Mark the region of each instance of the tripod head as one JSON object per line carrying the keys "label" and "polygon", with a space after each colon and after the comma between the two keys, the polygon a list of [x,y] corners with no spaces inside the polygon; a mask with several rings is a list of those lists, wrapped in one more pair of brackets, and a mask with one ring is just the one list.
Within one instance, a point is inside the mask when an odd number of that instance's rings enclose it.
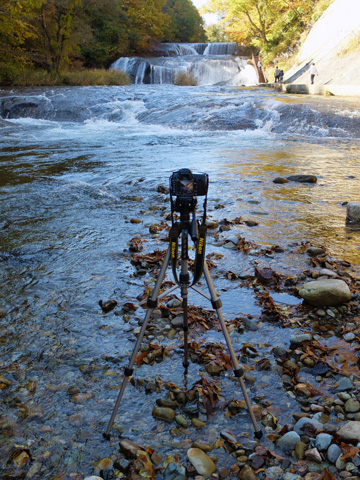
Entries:
{"label": "tripod head", "polygon": [[[196,214],[197,196],[205,196],[203,208],[203,224],[205,224],[206,218],[206,209],[209,180],[208,174],[204,173],[198,174],[193,174],[191,170],[186,168],[184,168],[172,173],[170,177],[171,221],[174,226],[174,212],[180,212],[180,224],[185,224],[190,221],[190,213],[192,216],[192,220],[190,228],[188,230],[193,241],[197,241],[198,237],[198,225],[196,219]],[[175,195],[176,200],[173,199]]]}

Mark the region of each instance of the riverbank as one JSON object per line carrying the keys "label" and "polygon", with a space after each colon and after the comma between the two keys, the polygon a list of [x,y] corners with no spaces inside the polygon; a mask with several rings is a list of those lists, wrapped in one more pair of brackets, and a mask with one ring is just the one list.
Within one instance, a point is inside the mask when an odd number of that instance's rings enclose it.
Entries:
{"label": "riverbank", "polygon": [[261,87],[267,87],[274,88],[281,92],[295,94],[301,94],[333,96],[337,96],[356,97],[360,96],[360,85],[318,85],[291,83],[269,83],[267,84],[260,84]]}

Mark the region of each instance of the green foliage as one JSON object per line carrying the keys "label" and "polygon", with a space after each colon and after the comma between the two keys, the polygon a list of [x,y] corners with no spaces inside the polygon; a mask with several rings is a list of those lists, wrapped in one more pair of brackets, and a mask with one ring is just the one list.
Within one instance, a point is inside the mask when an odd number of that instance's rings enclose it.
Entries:
{"label": "green foliage", "polygon": [[170,21],[165,31],[163,40],[169,42],[206,42],[206,34],[203,25],[203,21],[198,11],[192,3],[191,0],[166,0],[166,4],[163,11],[168,15]]}
{"label": "green foliage", "polygon": [[206,9],[208,13],[217,13],[221,19],[220,24],[227,40],[237,42],[241,45],[252,46],[254,53],[261,52],[264,64],[269,64],[279,55],[295,46],[304,30],[308,28],[313,20],[314,15],[320,16],[324,11],[334,0],[210,0]]}
{"label": "green foliage", "polygon": [[40,70],[45,70],[50,74],[67,70],[82,70],[84,66],[90,68],[108,68],[112,61],[122,56],[147,54],[160,41],[176,41],[193,42],[206,40],[201,16],[190,0],[0,0],[0,84],[12,84],[25,68],[33,67]]}

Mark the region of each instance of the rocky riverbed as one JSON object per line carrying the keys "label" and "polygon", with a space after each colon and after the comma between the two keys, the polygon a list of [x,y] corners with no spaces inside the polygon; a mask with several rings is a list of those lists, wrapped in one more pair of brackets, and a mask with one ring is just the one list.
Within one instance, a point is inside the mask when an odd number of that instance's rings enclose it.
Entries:
{"label": "rocky riverbed", "polygon": [[[235,287],[251,290],[260,309],[260,316],[243,315],[227,319],[227,327],[231,337],[267,330],[273,324],[285,331],[286,344],[274,344],[265,335],[262,342],[249,342],[235,348],[244,370],[244,380],[250,395],[254,413],[263,433],[261,440],[255,439],[253,430],[239,431],[237,417],[247,418],[246,406],[233,376],[231,361],[223,341],[207,341],[208,332],[220,332],[220,325],[213,310],[191,305],[189,311],[190,359],[199,371],[194,383],[190,374],[187,388],[161,377],[142,377],[139,367],[130,383],[145,396],[150,394],[154,400],[152,415],[156,422],[154,443],[139,427],[135,438],[124,433],[120,419],[111,432],[110,455],[91,462],[95,473],[85,480],[125,478],[134,479],[147,478],[182,479],[189,478],[239,478],[243,480],[304,480],[358,479],[360,472],[360,377],[359,366],[360,278],[357,266],[330,256],[324,247],[307,243],[295,245],[287,251],[275,245],[264,248],[236,234],[229,236],[234,226],[247,222],[242,218],[223,221],[208,220],[208,237],[219,253],[209,253],[207,260],[212,276],[217,283],[223,277],[232,284],[228,289],[233,292]],[[133,278],[144,278],[144,292],[132,301],[121,304],[111,299],[100,304],[105,315],[119,315],[129,326],[129,333],[138,336],[143,319],[139,314],[157,276],[167,245],[168,226],[166,219],[148,227],[154,238],[164,242],[164,250],[147,251],[141,236],[129,240],[129,261],[133,267]],[[136,361],[136,366],[156,366],[182,355],[182,304],[179,295],[172,293],[164,296],[155,310]],[[3,478],[38,478],[39,461],[34,459],[31,447],[17,445],[8,450]],[[287,276],[261,264],[276,255],[300,255],[308,267],[295,275]],[[221,267],[222,249],[235,251],[240,257],[257,258],[258,265],[251,274],[241,275]],[[272,379],[278,377],[281,384],[274,401],[261,392],[262,381],[257,385],[259,374],[268,372]],[[0,386],[8,400],[7,390],[17,389],[6,370],[0,378]],[[69,387],[69,394],[76,403],[85,403],[91,398],[74,387]],[[321,284],[322,297],[314,302],[305,286]],[[11,434],[13,426],[7,417],[2,417],[3,438]],[[232,398],[225,400],[223,390],[226,379],[233,386]],[[291,305],[273,300],[282,295],[299,299]],[[82,366],[83,375],[94,375],[92,367]],[[80,473],[55,478],[84,479]],[[175,285],[169,276],[163,290]],[[28,384],[25,388],[30,396],[36,385]],[[333,282],[341,286],[339,294],[334,293]],[[159,187],[159,191],[166,193],[166,187]],[[73,422],[82,422],[74,417]]]}

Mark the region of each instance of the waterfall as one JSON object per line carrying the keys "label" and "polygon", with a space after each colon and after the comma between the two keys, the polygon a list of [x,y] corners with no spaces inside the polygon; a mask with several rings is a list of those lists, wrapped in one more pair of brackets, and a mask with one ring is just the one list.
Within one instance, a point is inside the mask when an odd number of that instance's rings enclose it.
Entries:
{"label": "waterfall", "polygon": [[156,56],[147,58],[139,57],[122,57],[112,64],[110,70],[121,70],[128,74],[135,84],[174,84],[178,73],[187,73],[192,75],[199,85],[212,85],[221,83],[231,85],[253,85],[257,83],[255,69],[249,63],[249,58],[237,56],[238,46],[234,41],[227,43],[178,43],[160,44],[156,50]]}

